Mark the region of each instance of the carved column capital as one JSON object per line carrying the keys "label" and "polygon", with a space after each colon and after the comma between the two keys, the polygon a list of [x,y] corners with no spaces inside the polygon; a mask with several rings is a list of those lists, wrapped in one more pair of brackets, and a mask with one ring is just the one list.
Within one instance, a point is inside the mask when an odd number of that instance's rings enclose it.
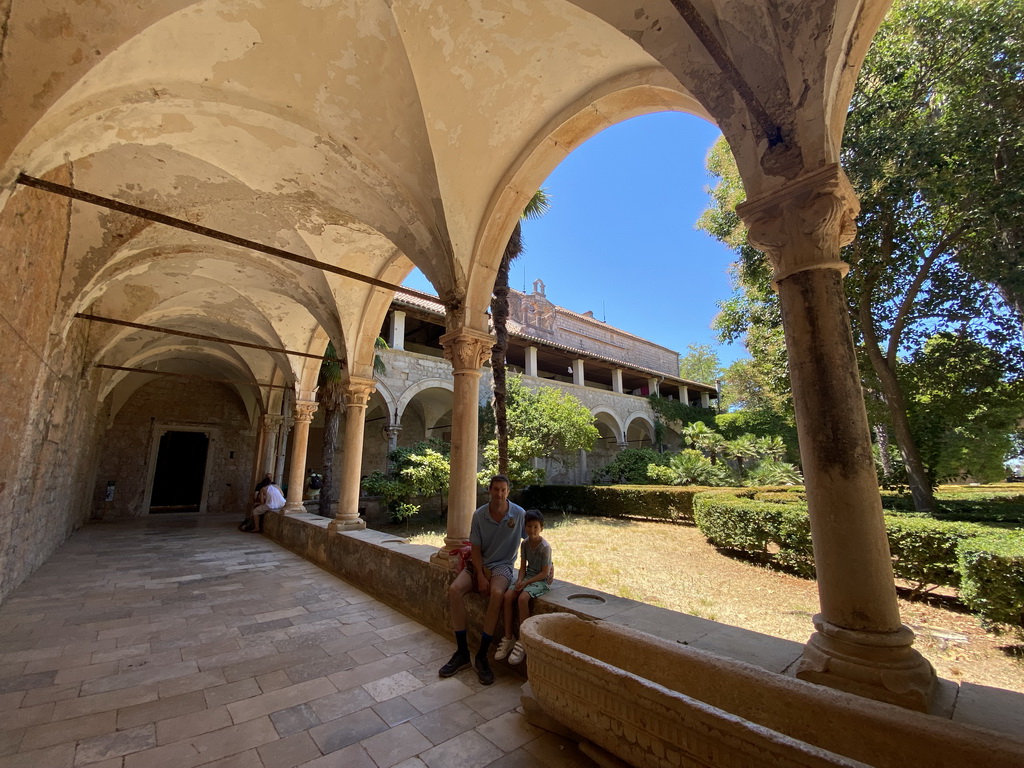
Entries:
{"label": "carved column capital", "polygon": [[342,394],[346,407],[350,407],[355,406],[364,408],[368,405],[369,399],[375,390],[376,384],[372,379],[366,379],[355,377],[351,377],[344,383]]}
{"label": "carved column capital", "polygon": [[284,417],[278,414],[263,414],[263,424],[266,430],[276,432],[284,421]]}
{"label": "carved column capital", "polygon": [[295,423],[304,423],[309,424],[312,420],[314,415],[318,408],[318,404],[314,401],[297,400],[294,407],[294,419]]}
{"label": "carved column capital", "polygon": [[444,334],[440,339],[444,349],[444,356],[452,365],[454,373],[462,373],[470,371],[478,372],[485,361],[489,359],[494,342],[493,337],[489,334],[467,328],[462,329]]}
{"label": "carved column capital", "polygon": [[859,203],[852,187],[840,165],[836,163],[804,175],[782,188],[762,197],[740,204],[736,210],[748,228],[748,242],[768,256],[774,269],[773,283],[777,283],[794,273],[810,269],[835,269],[846,275],[849,266],[839,258],[839,249],[853,240],[856,233],[855,219],[859,211]]}

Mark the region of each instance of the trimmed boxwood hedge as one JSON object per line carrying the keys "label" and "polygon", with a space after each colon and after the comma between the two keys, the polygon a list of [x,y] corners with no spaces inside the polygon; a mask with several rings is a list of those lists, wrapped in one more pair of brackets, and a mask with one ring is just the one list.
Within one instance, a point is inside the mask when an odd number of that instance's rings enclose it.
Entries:
{"label": "trimmed boxwood hedge", "polygon": [[619,518],[647,518],[679,523],[693,523],[693,497],[703,487],[643,486],[630,485],[614,486],[565,486],[546,485],[528,487],[518,494],[519,503],[526,508],[538,508],[545,512],[556,511],[575,514]]}
{"label": "trimmed boxwood hedge", "polygon": [[998,632],[1008,626],[1024,641],[1024,531],[1010,532],[988,533],[963,542],[958,549],[958,565],[961,576],[960,596],[970,610],[980,616],[984,625]]}

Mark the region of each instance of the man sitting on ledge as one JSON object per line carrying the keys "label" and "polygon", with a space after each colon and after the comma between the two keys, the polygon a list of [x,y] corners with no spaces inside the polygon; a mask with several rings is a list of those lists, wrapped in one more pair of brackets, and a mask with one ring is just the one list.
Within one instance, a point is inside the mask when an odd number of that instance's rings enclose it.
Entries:
{"label": "man sitting on ledge", "polygon": [[487,655],[502,607],[503,597],[513,579],[513,567],[523,536],[525,511],[521,507],[508,501],[510,485],[508,478],[503,475],[496,475],[489,481],[490,502],[476,509],[472,518],[470,537],[471,547],[471,561],[452,583],[448,591],[451,617],[457,645],[456,653],[439,671],[440,677],[448,678],[470,665],[470,654],[468,648],[464,599],[469,592],[476,591],[489,596],[484,622],[480,648],[475,658],[475,669],[481,684],[490,685],[495,679],[489,666]]}

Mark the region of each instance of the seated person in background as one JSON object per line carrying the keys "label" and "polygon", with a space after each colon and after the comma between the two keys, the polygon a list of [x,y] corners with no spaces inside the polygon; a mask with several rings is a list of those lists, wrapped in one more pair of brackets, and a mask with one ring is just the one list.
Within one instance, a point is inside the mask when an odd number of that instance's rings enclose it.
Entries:
{"label": "seated person in background", "polygon": [[280,488],[271,481],[262,488],[258,494],[258,498],[259,504],[253,509],[252,513],[254,520],[254,525],[253,532],[258,533],[262,532],[262,516],[268,511],[277,511],[283,508],[286,504],[286,500]]}

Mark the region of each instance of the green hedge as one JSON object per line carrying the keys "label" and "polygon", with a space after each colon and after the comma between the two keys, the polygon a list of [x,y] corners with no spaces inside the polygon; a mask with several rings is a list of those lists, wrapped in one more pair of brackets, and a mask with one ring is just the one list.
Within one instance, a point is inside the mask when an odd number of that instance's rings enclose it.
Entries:
{"label": "green hedge", "polygon": [[763,501],[738,495],[734,492],[701,493],[694,499],[694,521],[710,542],[719,547],[743,552],[762,562],[774,563],[808,577],[814,577],[813,553],[807,505],[798,501],[791,504],[783,504],[776,501]]}
{"label": "green hedge", "polygon": [[518,503],[525,507],[573,514],[619,518],[648,518],[679,523],[693,523],[693,496],[703,487],[641,486],[632,485],[614,486],[563,486],[545,485],[528,487],[518,494]]}
{"label": "green hedge", "polygon": [[985,528],[976,524],[942,521],[928,518],[893,515],[885,515],[885,523],[896,576],[915,583],[915,593],[923,591],[928,585],[960,587],[961,575],[958,565],[958,547],[964,542],[986,532]]}
{"label": "green hedge", "polygon": [[958,549],[958,564],[961,575],[960,597],[972,611],[980,616],[984,625],[998,632],[1008,626],[1024,641],[1024,531],[1011,533],[990,533],[963,542]]}

